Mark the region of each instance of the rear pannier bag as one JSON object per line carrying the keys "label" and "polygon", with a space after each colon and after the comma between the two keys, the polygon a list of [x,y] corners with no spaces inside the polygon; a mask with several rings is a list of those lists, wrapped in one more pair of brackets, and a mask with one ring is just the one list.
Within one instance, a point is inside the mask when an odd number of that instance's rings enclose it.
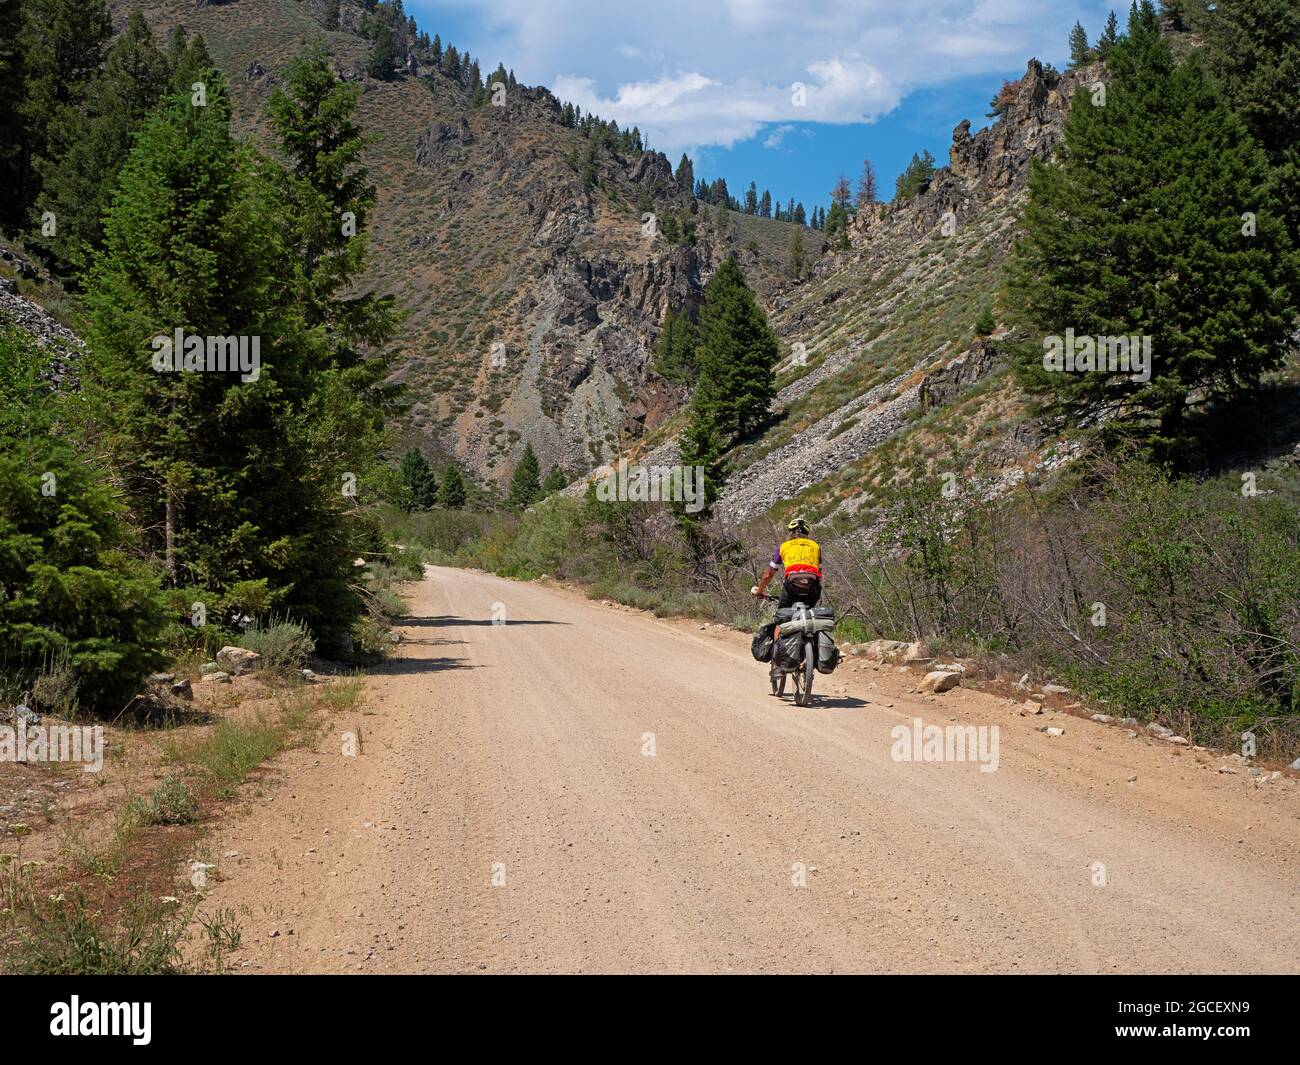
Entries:
{"label": "rear pannier bag", "polygon": [[777,640],[774,655],[774,660],[779,667],[791,670],[796,669],[802,664],[803,644],[803,633],[795,632],[788,635],[783,635]]}
{"label": "rear pannier bag", "polygon": [[761,628],[752,639],[751,652],[755,660],[765,663],[772,661],[774,646],[774,635],[775,623],[768,623]]}
{"label": "rear pannier bag", "polygon": [[817,633],[817,651],[818,655],[816,667],[819,672],[825,674],[833,673],[840,661],[841,656],[829,632],[824,631]]}

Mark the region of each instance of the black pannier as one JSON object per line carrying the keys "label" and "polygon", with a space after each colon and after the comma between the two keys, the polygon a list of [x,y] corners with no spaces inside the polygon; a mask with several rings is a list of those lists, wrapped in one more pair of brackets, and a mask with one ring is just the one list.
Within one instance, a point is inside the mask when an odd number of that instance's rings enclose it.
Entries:
{"label": "black pannier", "polygon": [[791,670],[797,669],[802,663],[804,635],[800,632],[795,632],[788,635],[782,635],[776,642],[774,653],[774,660],[780,668]]}
{"label": "black pannier", "polygon": [[767,663],[772,660],[774,648],[774,635],[775,623],[768,623],[763,626],[753,638],[751,646],[751,652],[756,661]]}
{"label": "black pannier", "polygon": [[828,630],[817,633],[817,660],[816,667],[819,672],[825,674],[833,673],[842,658]]}

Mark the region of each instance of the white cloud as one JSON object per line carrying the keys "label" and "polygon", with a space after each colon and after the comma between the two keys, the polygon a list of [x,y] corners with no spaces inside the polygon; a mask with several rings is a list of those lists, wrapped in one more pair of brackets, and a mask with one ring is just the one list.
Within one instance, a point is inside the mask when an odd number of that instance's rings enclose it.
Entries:
{"label": "white cloud", "polygon": [[[1094,0],[876,0],[726,0],[720,5],[699,4],[698,0],[659,0],[647,5],[613,4],[605,0],[491,0],[438,0],[439,8],[463,8],[482,29],[478,38],[455,42],[492,64],[499,55],[525,82],[546,84],[559,96],[626,126],[637,125],[651,144],[670,153],[712,146],[727,147],[768,127],[798,122],[854,123],[874,120],[894,108],[908,93],[966,76],[1016,68],[1031,56],[1060,57],[1066,29],[1078,17],[1089,27],[1097,20]],[[433,0],[408,0],[407,5],[431,31],[438,19]],[[808,86],[805,106],[796,106],[791,89],[797,81]]]}
{"label": "white cloud", "polygon": [[772,129],[763,143],[764,148],[773,149],[779,148],[787,134],[794,130],[795,126],[788,124],[781,124]]}

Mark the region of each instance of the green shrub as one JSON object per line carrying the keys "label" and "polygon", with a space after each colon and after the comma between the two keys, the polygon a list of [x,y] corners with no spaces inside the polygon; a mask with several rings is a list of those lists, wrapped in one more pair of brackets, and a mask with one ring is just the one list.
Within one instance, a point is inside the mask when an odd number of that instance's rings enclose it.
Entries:
{"label": "green shrub", "polygon": [[147,799],[135,798],[128,805],[128,813],[141,825],[177,825],[193,823],[197,818],[199,810],[198,798],[187,783],[180,777],[167,777],[151,794]]}
{"label": "green shrub", "polygon": [[62,662],[75,678],[76,696],[87,707],[117,711],[138,689],[142,677],[165,661],[159,651],[163,618],[158,573],[132,555],[123,514],[107,475],[75,450],[65,434],[61,403],[41,378],[48,358],[27,336],[0,329],[0,589],[0,674],[6,674],[5,688],[31,685],[50,661]]}
{"label": "green shrub", "polygon": [[315,641],[306,626],[300,622],[284,620],[254,627],[244,632],[238,641],[239,645],[261,655],[257,668],[270,674],[283,675],[304,667],[315,652]]}

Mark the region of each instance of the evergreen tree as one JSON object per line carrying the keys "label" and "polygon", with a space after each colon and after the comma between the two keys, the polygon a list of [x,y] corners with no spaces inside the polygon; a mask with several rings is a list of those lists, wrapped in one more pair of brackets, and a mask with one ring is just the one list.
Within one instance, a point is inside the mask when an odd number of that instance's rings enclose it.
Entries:
{"label": "evergreen tree", "polygon": [[780,355],[777,339],[745,282],[743,274],[733,256],[723,262],[708,283],[699,318],[697,356],[700,377],[692,413],[707,416],[716,429],[720,446],[728,448],[764,424],[774,395],[773,372]]}
{"label": "evergreen tree", "polygon": [[541,498],[540,470],[538,460],[530,444],[526,444],[523,456],[513,472],[506,503],[513,508],[524,509]]}
{"label": "evergreen tree", "polygon": [[17,192],[22,208],[34,207],[39,199],[41,165],[50,159],[50,126],[64,121],[67,113],[82,107],[88,86],[99,73],[112,32],[111,19],[105,0],[23,0],[24,22],[19,46],[22,51],[24,143],[25,154]]}
{"label": "evergreen tree", "polygon": [[467,492],[463,476],[458,466],[454,462],[447,464],[439,492],[439,501],[444,508],[458,510],[464,507],[467,497]]}
{"label": "evergreen tree", "polygon": [[801,226],[806,225],[807,219],[806,210],[802,202],[798,202],[795,207],[792,218],[792,221]]}
{"label": "evergreen tree", "polygon": [[65,107],[49,125],[49,158],[38,164],[42,186],[41,208],[54,212],[58,224],[54,235],[35,239],[50,255],[57,269],[65,272],[84,261],[88,252],[99,247],[102,237],[102,218],[109,206],[118,173],[129,152],[135,134],[166,92],[171,76],[166,59],[156,45],[139,5],[131,9],[125,28],[110,47],[103,72],[92,83],[80,108]]}
{"label": "evergreen tree", "polygon": [[652,369],[667,379],[690,387],[695,381],[697,370],[695,351],[696,338],[694,322],[686,311],[674,313],[670,308],[665,315],[661,331],[653,350]]}
{"label": "evergreen tree", "polygon": [[896,198],[903,199],[915,196],[928,182],[935,172],[934,158],[926,148],[921,155],[914,154],[910,163],[896,180]]}
{"label": "evergreen tree", "polygon": [[792,279],[799,280],[805,275],[807,264],[801,232],[798,228],[792,231],[788,248],[787,273]]}
{"label": "evergreen tree", "polygon": [[0,189],[9,190],[0,200],[0,226],[12,232],[17,230],[25,220],[22,202],[19,193],[25,172],[22,160],[25,149],[23,107],[25,95],[25,78],[20,40],[23,24],[23,0],[0,0]]}
{"label": "evergreen tree", "polygon": [[394,69],[399,53],[397,44],[391,31],[384,29],[374,38],[367,58],[366,71],[370,77],[380,80],[392,80],[395,73]]}
{"label": "evergreen tree", "polygon": [[[290,64],[285,76],[285,90],[276,89],[267,105],[271,124],[292,167],[292,179],[286,193],[292,204],[287,232],[295,251],[297,284],[309,327],[323,326],[330,337],[333,363],[344,368],[360,365],[355,346],[378,347],[391,338],[398,322],[391,297],[348,294],[366,267],[367,249],[365,230],[377,194],[360,159],[366,143],[354,118],[360,88],[337,80],[322,49],[312,45]],[[369,374],[373,379],[383,371],[383,360],[370,360]],[[364,374],[353,374],[352,383],[360,388]]]}
{"label": "evergreen tree", "polygon": [[1068,41],[1070,52],[1070,70],[1085,64],[1090,60],[1090,49],[1087,34],[1082,24],[1076,21],[1069,35]]}
{"label": "evergreen tree", "polygon": [[[49,667],[71,669],[81,706],[113,714],[120,712],[147,673],[164,663],[159,651],[163,612],[157,574],[136,558],[125,517],[107,473],[93,465],[67,435],[66,401],[48,386],[48,355],[24,332],[0,329],[0,590],[0,688],[25,689]],[[68,706],[47,707],[65,713]]]}
{"label": "evergreen tree", "polygon": [[751,181],[750,185],[745,194],[744,209],[744,213],[751,215],[756,214],[758,209],[758,197],[755,183]]}
{"label": "evergreen tree", "polygon": [[829,212],[823,210],[824,227],[827,239],[832,248],[843,250],[849,246],[847,229],[848,225],[848,218],[847,213],[843,205],[837,201],[832,204]]}
{"label": "evergreen tree", "polygon": [[187,94],[192,93],[195,83],[203,83],[215,66],[201,34],[196,35],[191,42],[183,27],[177,26],[170,40],[167,55],[168,65],[172,72],[172,87],[175,92]]}
{"label": "evergreen tree", "polygon": [[564,470],[554,465],[542,483],[542,496],[548,496],[560,491],[566,487],[569,479]]}
{"label": "evergreen tree", "polygon": [[408,512],[415,510],[427,510],[436,505],[438,497],[438,486],[437,479],[422,451],[418,449],[411,449],[402,458],[399,469],[403,487],[402,500],[402,509]]}
{"label": "evergreen tree", "polygon": [[[208,70],[206,106],[193,106],[188,93],[175,96],[145,125],[124,168],[105,228],[105,246],[90,275],[91,351],[82,376],[88,404],[137,521],[165,561],[170,581],[219,591],[254,581],[266,590],[268,604],[301,618],[320,635],[338,635],[361,608],[352,581],[351,559],[373,533],[358,514],[354,497],[374,458],[356,442],[371,439],[350,422],[359,417],[355,393],[312,368],[329,364],[319,330],[307,327],[285,234],[287,174],[231,140],[225,83],[216,70]],[[197,365],[197,358],[215,358],[224,338],[258,346],[260,362],[233,370]],[[165,361],[177,330],[183,331],[182,368]]]}
{"label": "evergreen tree", "polygon": [[694,190],[695,182],[695,167],[689,156],[682,152],[681,158],[677,163],[677,169],[673,173],[673,177],[682,188]]}
{"label": "evergreen tree", "polygon": [[1232,105],[1269,156],[1281,196],[1285,203],[1293,245],[1300,248],[1300,7],[1291,0],[1219,0],[1204,18],[1205,57]]}
{"label": "evergreen tree", "polygon": [[831,192],[832,202],[847,210],[848,206],[851,201],[851,194],[849,181],[847,177],[841,175],[837,180],[835,185]]}
{"label": "evergreen tree", "polygon": [[[1151,380],[1116,372],[1057,372],[1044,366],[1045,347],[1024,350],[1020,374],[1027,387],[1043,396],[1049,409],[1076,417],[1106,416],[1166,458],[1185,458],[1196,432],[1189,418],[1199,407],[1240,397],[1259,383],[1262,374],[1278,366],[1296,313],[1291,298],[1299,268],[1269,184],[1266,157],[1231,111],[1197,55],[1177,64],[1149,0],[1142,0],[1130,16],[1129,33],[1111,49],[1107,107],[1072,106],[1057,163],[1034,166],[1022,240],[1010,269],[1011,289],[1029,323],[1049,337],[1063,337],[1067,328],[1085,337],[1151,337]],[[1241,215],[1253,212],[1256,228],[1248,236]]]}
{"label": "evergreen tree", "polygon": [[1118,20],[1115,10],[1110,10],[1103,31],[1098,40],[1097,46],[1098,56],[1105,61],[1110,50],[1117,42],[1119,38]]}
{"label": "evergreen tree", "polygon": [[764,218],[771,218],[772,214],[772,198],[769,190],[764,190],[759,206],[759,215]]}

